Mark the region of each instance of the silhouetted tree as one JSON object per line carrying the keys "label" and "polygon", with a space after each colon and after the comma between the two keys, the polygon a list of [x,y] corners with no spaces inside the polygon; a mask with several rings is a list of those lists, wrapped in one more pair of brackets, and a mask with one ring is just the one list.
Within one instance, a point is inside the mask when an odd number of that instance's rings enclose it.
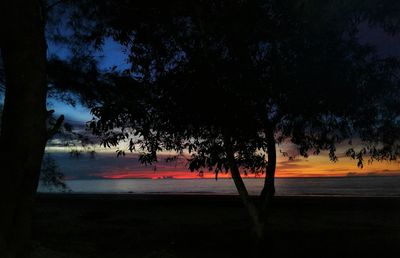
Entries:
{"label": "silhouetted tree", "polygon": [[0,70],[0,89],[4,94],[4,106],[2,110],[0,144],[0,162],[2,166],[1,195],[0,203],[1,207],[0,224],[0,257],[29,257],[30,249],[31,219],[34,200],[39,180],[45,145],[48,139],[58,132],[63,122],[64,116],[54,119],[52,115],[55,111],[46,109],[46,99],[48,91],[47,54],[47,45],[45,35],[45,29],[49,11],[58,1],[54,2],[37,0],[18,1],[2,1],[0,8],[2,10],[0,30],[1,35],[0,42],[1,55]]}
{"label": "silhouetted tree", "polygon": [[[40,176],[41,164],[47,140],[51,138],[62,129],[64,116],[54,119],[53,115],[54,110],[46,110],[46,99],[48,95],[70,103],[77,100],[65,92],[77,93],[76,87],[82,84],[82,77],[76,76],[68,89],[65,84],[71,82],[67,80],[68,70],[64,69],[64,75],[61,79],[56,57],[47,57],[47,39],[54,40],[58,30],[64,30],[64,22],[68,23],[78,19],[67,14],[59,16],[60,7],[68,3],[69,9],[78,6],[75,1],[54,1],[38,0],[18,1],[2,1],[0,7],[1,11],[0,40],[0,93],[4,95],[4,106],[1,121],[0,150],[0,162],[2,166],[1,194],[0,205],[2,211],[0,217],[0,257],[28,257],[30,252],[31,217],[36,192]],[[68,68],[85,76],[85,85],[89,85],[88,81],[93,77],[89,65],[93,58],[89,54],[87,47],[85,52],[89,58],[73,59],[69,60]],[[90,94],[90,88],[86,87],[86,91],[79,89],[79,97],[84,101],[93,101],[95,96]],[[86,140],[83,135],[74,133],[67,129],[68,125],[64,123],[64,129],[82,144]],[[55,172],[57,183],[60,176]],[[80,63],[77,71],[75,63]],[[73,38],[67,39],[73,43]]]}
{"label": "silhouetted tree", "polygon": [[[44,157],[44,159],[42,163],[41,170],[40,175],[41,173],[40,179],[45,186],[49,188],[59,188],[63,190],[69,189],[68,188],[65,183],[64,179],[64,175],[60,172],[55,160],[50,156],[52,155],[48,154]],[[1,124],[1,120],[3,105],[0,104],[0,126]],[[55,118],[52,122],[56,122]],[[53,128],[54,124],[52,124],[51,128]]]}
{"label": "silhouetted tree", "polygon": [[[92,111],[98,119],[91,124],[93,132],[103,136],[103,146],[116,146],[120,140],[129,139],[130,150],[142,152],[141,161],[147,164],[157,160],[157,152],[167,150],[188,155],[189,169],[194,170],[212,169],[218,175],[221,171],[230,172],[241,197],[254,221],[258,235],[262,235],[266,208],[275,192],[274,179],[276,164],[276,144],[289,142],[298,147],[299,154],[306,157],[327,150],[332,161],[336,161],[336,145],[357,137],[366,143],[371,153],[363,149],[357,152],[350,147],[347,154],[362,163],[364,153],[373,158],[384,152],[379,146],[383,143],[381,130],[391,128],[388,144],[392,158],[397,158],[398,150],[393,148],[398,140],[398,123],[393,123],[391,110],[396,102],[394,97],[387,106],[387,92],[394,94],[398,64],[396,58],[382,58],[376,55],[373,48],[360,43],[357,37],[358,25],[369,20],[365,10],[351,3],[310,1],[176,1],[165,4],[150,1],[139,6],[127,4],[116,7],[111,2],[103,2],[88,16],[99,22],[93,31],[101,33],[80,34],[82,41],[101,42],[101,38],[110,37],[128,48],[131,68],[124,71],[112,71],[104,77],[108,84]],[[242,172],[266,173],[265,185],[261,195],[261,204],[258,208],[250,199],[240,174]]]}
{"label": "silhouetted tree", "polygon": [[47,90],[46,71],[46,42],[44,32],[45,19],[42,2],[35,0],[30,1],[2,1],[1,6],[2,13],[1,18],[1,35],[0,45],[5,73],[5,99],[1,126],[0,149],[0,162],[2,166],[1,194],[0,243],[0,256],[5,257],[28,257],[27,253],[30,235],[31,212],[34,194],[36,189],[47,136],[46,120],[48,116],[46,108],[46,94]]}

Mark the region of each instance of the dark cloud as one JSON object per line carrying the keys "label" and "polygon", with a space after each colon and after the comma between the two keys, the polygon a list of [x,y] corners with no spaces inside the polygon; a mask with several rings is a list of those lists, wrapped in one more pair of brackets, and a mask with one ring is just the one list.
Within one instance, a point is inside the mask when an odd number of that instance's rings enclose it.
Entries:
{"label": "dark cloud", "polygon": [[[280,161],[279,160],[278,165],[279,170],[294,169],[302,169],[309,168],[312,166],[308,164],[308,160],[300,159],[291,159],[289,160]],[[297,173],[298,175],[298,172]]]}

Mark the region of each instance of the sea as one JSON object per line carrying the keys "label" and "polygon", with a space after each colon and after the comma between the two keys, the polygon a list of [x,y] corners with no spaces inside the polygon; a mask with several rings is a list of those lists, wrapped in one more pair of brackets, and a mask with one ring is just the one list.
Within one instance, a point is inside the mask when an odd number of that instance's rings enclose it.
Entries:
{"label": "sea", "polygon": [[[60,192],[73,193],[108,194],[170,194],[193,195],[236,195],[238,194],[232,179],[124,179],[89,179],[85,180],[66,180],[67,189],[59,189],[46,187],[40,183],[38,191],[44,193],[56,193]],[[400,197],[400,176],[360,176],[356,177],[318,178],[276,178],[276,196],[352,196],[375,197]],[[259,195],[263,185],[263,179],[243,179],[250,195]]]}

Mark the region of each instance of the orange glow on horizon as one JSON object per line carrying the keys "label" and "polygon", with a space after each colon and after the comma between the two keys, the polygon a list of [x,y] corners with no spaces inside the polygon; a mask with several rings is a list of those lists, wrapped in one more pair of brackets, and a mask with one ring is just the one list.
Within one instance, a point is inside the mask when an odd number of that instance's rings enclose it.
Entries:
{"label": "orange glow on horizon", "polygon": [[[400,162],[375,162],[371,164],[366,164],[362,170],[356,166],[356,161],[345,158],[340,159],[337,163],[330,162],[326,156],[313,156],[306,159],[301,159],[289,160],[283,157],[278,157],[276,176],[277,178],[314,177],[334,177],[357,176],[400,176]],[[216,178],[214,172],[205,171],[201,177],[198,172],[190,172],[185,166],[166,166],[160,165],[157,170],[152,170],[148,167],[142,166],[133,170],[112,170],[96,174],[95,176],[106,179],[206,179]],[[262,178],[265,176],[261,174],[256,175],[248,172],[248,175],[241,174],[243,178]],[[230,173],[218,173],[218,178],[231,178]]]}

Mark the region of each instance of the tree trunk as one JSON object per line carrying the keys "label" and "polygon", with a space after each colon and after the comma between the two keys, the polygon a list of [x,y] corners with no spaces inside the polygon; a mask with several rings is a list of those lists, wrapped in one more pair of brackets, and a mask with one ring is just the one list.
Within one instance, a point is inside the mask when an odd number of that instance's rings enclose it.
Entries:
{"label": "tree trunk", "polygon": [[[260,195],[260,202],[259,206],[260,214],[261,221],[263,222],[262,235],[263,237],[267,235],[268,217],[271,211],[272,207],[273,200],[275,193],[275,182],[276,160],[276,144],[274,136],[273,130],[266,130],[267,143],[268,157],[268,164],[267,166],[263,189]],[[258,248],[261,253],[265,252],[264,251],[262,243],[260,248]]]}
{"label": "tree trunk", "polygon": [[256,234],[259,238],[262,238],[263,230],[264,227],[259,215],[259,211],[252,201],[251,201],[249,197],[248,192],[242,178],[241,177],[240,172],[235,160],[234,153],[230,137],[228,136],[224,136],[224,140],[225,148],[232,177],[241,199],[247,209],[250,216],[253,222],[254,226],[254,230]]}
{"label": "tree trunk", "polygon": [[1,127],[0,144],[0,163],[2,167],[0,186],[1,191],[0,198],[0,257],[29,257],[30,246],[31,224],[32,209],[40,172],[41,163],[46,142],[46,96],[47,92],[46,71],[46,46],[42,8],[40,0],[8,0],[1,3],[2,17],[1,29],[2,37],[0,43],[2,57],[5,70],[6,88]]}
{"label": "tree trunk", "polygon": [[261,196],[263,201],[269,203],[267,202],[271,202],[275,194],[275,182],[276,160],[277,158],[276,153],[276,144],[273,130],[266,130],[267,145],[268,155],[268,162],[264,184],[263,191],[262,189]]}

